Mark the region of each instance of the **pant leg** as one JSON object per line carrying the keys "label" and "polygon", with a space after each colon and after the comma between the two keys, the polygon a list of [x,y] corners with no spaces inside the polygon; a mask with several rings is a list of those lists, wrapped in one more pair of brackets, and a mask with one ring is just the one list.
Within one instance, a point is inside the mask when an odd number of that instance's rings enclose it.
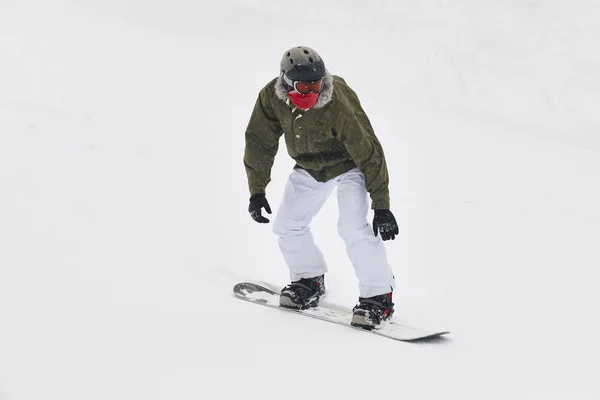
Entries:
{"label": "pant leg", "polygon": [[396,286],[393,273],[388,263],[385,248],[380,236],[375,237],[371,225],[366,221],[369,208],[368,195],[365,184],[365,177],[359,169],[354,169],[342,175],[337,179],[338,185],[337,193],[339,209],[338,232],[345,242],[348,255],[354,267],[356,275],[359,281],[359,291],[361,297],[370,297],[390,292]]}
{"label": "pant leg", "polygon": [[321,183],[317,181],[304,170],[295,168],[289,176],[284,193],[283,199],[278,211],[274,222],[273,231],[279,238],[278,244],[290,272],[291,281],[296,281],[302,278],[309,278],[321,275],[327,272],[327,267],[322,253],[316,245],[310,228],[310,224],[313,218],[320,210],[335,186],[335,181]]}

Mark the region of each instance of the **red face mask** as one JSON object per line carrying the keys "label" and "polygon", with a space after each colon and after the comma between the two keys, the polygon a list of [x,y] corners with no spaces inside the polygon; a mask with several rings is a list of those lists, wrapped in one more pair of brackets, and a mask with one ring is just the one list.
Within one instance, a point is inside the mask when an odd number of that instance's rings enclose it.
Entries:
{"label": "red face mask", "polygon": [[313,92],[306,94],[302,94],[294,90],[288,93],[288,96],[293,103],[296,107],[305,111],[315,106],[319,98],[319,93]]}

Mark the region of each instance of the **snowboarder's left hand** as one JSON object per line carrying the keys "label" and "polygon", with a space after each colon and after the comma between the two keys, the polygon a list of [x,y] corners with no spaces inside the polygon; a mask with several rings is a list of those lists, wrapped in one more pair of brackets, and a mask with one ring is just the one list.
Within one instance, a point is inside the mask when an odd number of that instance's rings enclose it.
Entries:
{"label": "snowboarder's left hand", "polygon": [[399,229],[395,217],[389,209],[380,209],[374,210],[373,229],[375,237],[379,232],[383,241],[390,240],[394,240],[395,236],[399,234]]}
{"label": "snowboarder's left hand", "polygon": [[249,203],[250,202],[248,210],[251,216],[256,222],[263,223],[268,223],[270,219],[264,218],[261,211],[263,207],[267,213],[271,215],[271,209],[269,204],[266,198],[264,193],[256,193],[250,197]]}

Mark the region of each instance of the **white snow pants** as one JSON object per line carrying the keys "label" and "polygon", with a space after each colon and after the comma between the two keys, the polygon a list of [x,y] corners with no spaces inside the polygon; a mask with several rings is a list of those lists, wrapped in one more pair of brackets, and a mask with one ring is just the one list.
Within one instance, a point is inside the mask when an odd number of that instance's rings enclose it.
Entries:
{"label": "white snow pants", "polygon": [[364,175],[358,167],[324,183],[319,182],[303,169],[295,168],[288,178],[283,198],[274,222],[273,231],[279,238],[279,245],[285,261],[289,268],[292,281],[318,276],[328,271],[323,255],[315,243],[310,228],[310,224],[313,218],[320,210],[336,185],[339,210],[338,232],[345,242],[347,253],[354,267],[359,283],[360,297],[370,297],[390,292],[395,286],[393,273],[388,263],[385,248],[380,236],[375,237],[371,225],[366,221],[369,207]]}

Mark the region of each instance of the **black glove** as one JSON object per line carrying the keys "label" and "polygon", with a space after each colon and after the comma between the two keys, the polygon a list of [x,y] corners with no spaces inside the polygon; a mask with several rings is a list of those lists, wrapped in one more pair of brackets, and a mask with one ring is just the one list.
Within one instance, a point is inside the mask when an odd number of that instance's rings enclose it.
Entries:
{"label": "black glove", "polygon": [[267,213],[271,215],[271,209],[268,202],[265,197],[265,193],[256,193],[250,197],[249,202],[250,202],[248,210],[251,216],[256,222],[263,223],[268,223],[270,219],[263,217],[260,210],[264,207]]}
{"label": "black glove", "polygon": [[395,236],[399,234],[399,229],[395,217],[389,209],[380,209],[374,210],[373,229],[375,237],[379,232],[383,241],[390,240],[388,239],[394,240]]}

